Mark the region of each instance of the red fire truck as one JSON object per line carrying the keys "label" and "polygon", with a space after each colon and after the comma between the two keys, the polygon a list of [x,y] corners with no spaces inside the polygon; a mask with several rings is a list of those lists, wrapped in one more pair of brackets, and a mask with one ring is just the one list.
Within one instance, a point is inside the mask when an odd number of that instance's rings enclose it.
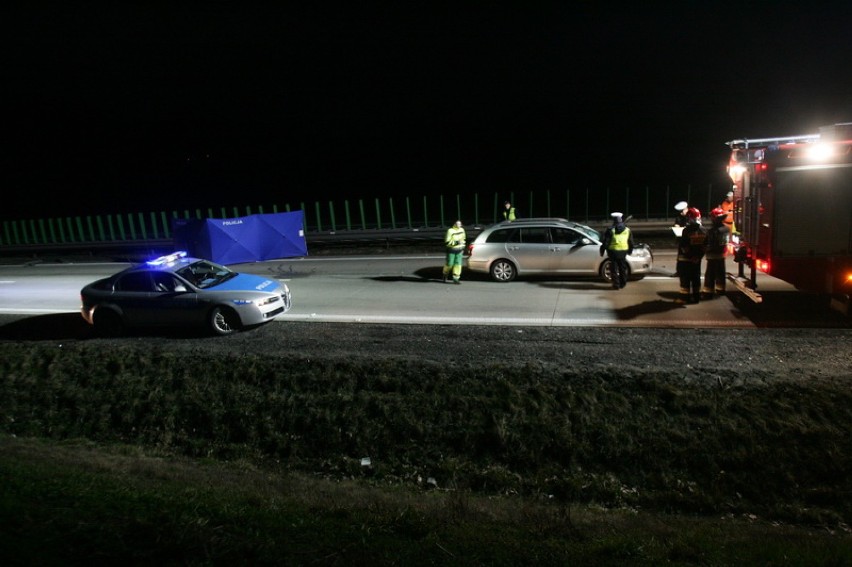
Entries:
{"label": "red fire truck", "polygon": [[852,291],[852,122],[821,127],[818,133],[783,137],[732,140],[726,143],[731,149],[728,172],[733,182],[734,202],[734,259],[738,264],[738,275],[728,274],[736,286],[757,302],[763,301],[757,290],[757,272],[761,271],[787,282],[804,291],[827,294],[831,299],[831,306],[849,315],[850,295]]}

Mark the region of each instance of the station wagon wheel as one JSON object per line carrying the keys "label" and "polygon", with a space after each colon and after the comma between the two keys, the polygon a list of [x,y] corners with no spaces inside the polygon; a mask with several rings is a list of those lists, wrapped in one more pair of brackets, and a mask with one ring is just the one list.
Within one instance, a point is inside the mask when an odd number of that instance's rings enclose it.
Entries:
{"label": "station wagon wheel", "polygon": [[607,282],[612,282],[612,261],[609,259],[605,259],[601,264],[599,268],[599,276]]}
{"label": "station wagon wheel", "polygon": [[499,282],[509,282],[515,279],[517,272],[515,265],[511,261],[504,259],[498,259],[491,264],[490,271],[490,275],[493,280]]}
{"label": "station wagon wheel", "polygon": [[237,314],[232,310],[226,307],[216,307],[211,310],[209,317],[209,321],[211,329],[216,335],[229,335],[240,329],[240,320]]}
{"label": "station wagon wheel", "polygon": [[[599,276],[607,282],[612,282],[613,277],[612,272],[613,271],[611,259],[606,259],[601,265],[599,271]],[[626,276],[629,279],[631,275],[629,266],[628,265]]]}
{"label": "station wagon wheel", "polygon": [[96,334],[103,337],[116,337],[123,334],[123,323],[120,315],[115,311],[109,308],[103,307],[95,310],[93,319],[93,323]]}

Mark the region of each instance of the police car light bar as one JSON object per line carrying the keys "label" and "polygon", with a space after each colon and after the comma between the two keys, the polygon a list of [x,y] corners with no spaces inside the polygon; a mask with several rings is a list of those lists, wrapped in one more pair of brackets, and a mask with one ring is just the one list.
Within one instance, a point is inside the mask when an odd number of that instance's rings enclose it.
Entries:
{"label": "police car light bar", "polygon": [[174,253],[156,258],[147,262],[148,265],[155,266],[167,264],[174,262],[178,260],[187,256],[187,251],[176,251]]}

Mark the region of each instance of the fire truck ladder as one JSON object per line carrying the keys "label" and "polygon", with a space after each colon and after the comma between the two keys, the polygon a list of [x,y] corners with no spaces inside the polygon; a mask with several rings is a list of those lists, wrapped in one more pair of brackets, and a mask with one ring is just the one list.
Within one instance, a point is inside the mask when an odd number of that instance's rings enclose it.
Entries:
{"label": "fire truck ladder", "polygon": [[809,134],[807,135],[801,135],[781,137],[761,138],[750,139],[746,138],[733,140],[726,143],[729,147],[739,149],[747,149],[751,147],[766,147],[774,145],[797,143],[804,143],[816,141],[821,138],[820,134]]}

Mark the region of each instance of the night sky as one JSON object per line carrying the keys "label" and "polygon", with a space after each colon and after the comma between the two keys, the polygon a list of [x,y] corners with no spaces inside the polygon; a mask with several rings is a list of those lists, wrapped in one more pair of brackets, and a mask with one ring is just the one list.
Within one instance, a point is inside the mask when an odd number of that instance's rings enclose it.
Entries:
{"label": "night sky", "polygon": [[3,218],[252,205],[331,199],[334,193],[356,198],[593,187],[723,183],[726,140],[815,132],[819,126],[852,119],[852,3],[792,2],[678,2],[676,8],[594,2],[370,2],[261,4],[210,1],[155,8],[103,2],[71,8],[32,2],[24,8],[2,10],[3,74]]}

